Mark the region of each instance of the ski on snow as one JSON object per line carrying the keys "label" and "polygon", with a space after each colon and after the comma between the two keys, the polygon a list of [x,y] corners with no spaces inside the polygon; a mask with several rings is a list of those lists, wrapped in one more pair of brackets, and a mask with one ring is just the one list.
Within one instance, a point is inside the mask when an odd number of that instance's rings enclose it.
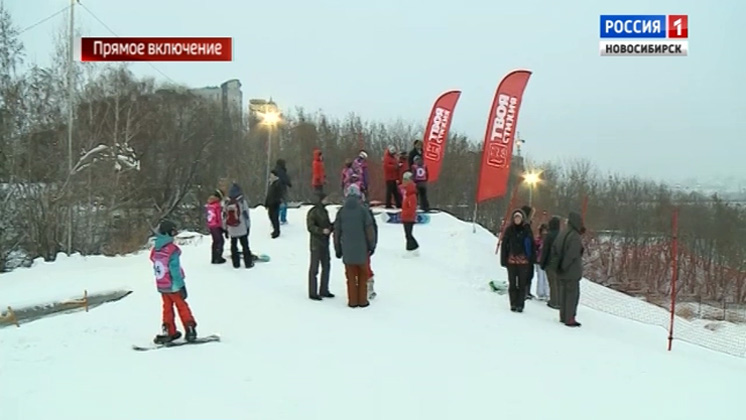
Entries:
{"label": "ski on snow", "polygon": [[162,344],[157,344],[153,343],[145,346],[137,345],[132,346],[133,350],[138,351],[146,351],[159,349],[164,348],[177,347],[185,345],[192,345],[201,344],[220,341],[220,336],[214,333],[213,335],[198,337],[193,341],[189,342],[183,339],[181,339],[166,343]]}

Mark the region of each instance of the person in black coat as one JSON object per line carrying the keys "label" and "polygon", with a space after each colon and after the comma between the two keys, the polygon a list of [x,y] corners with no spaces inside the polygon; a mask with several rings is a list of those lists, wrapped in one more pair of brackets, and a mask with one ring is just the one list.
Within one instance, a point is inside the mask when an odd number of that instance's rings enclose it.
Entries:
{"label": "person in black coat", "polygon": [[286,165],[286,161],[283,159],[278,159],[274,168],[274,172],[281,182],[282,190],[282,199],[280,207],[279,216],[280,223],[285,224],[287,223],[287,189],[292,187],[289,175],[288,176]]}
{"label": "person in black coat", "polygon": [[548,267],[553,243],[559,234],[561,222],[559,218],[555,216],[550,219],[548,223],[548,233],[543,243],[542,248],[541,259],[539,262],[540,267],[546,271],[550,292],[550,298],[548,304],[546,305],[554,309],[559,309],[559,288],[556,271],[551,269]]}
{"label": "person in black coat", "polygon": [[280,236],[280,222],[279,218],[280,212],[280,207],[282,202],[283,184],[279,177],[277,175],[276,171],[272,170],[270,176],[270,184],[265,202],[265,207],[267,208],[270,221],[273,227],[273,231],[271,235],[273,239]]}
{"label": "person in black coat", "polygon": [[526,221],[527,217],[521,208],[512,213],[510,225],[505,229],[501,250],[501,266],[506,267],[508,274],[510,307],[512,312],[523,312],[525,302],[527,295],[526,288],[529,283],[530,274],[535,263],[536,249],[533,234],[530,226]]}
{"label": "person in black coat", "polygon": [[423,144],[422,140],[417,140],[414,142],[413,149],[409,152],[408,159],[408,169],[411,173],[411,168],[414,163],[415,158],[418,157],[423,158]]}
{"label": "person in black coat", "polygon": [[[521,209],[526,217],[525,222],[533,232],[532,224],[535,214],[535,209],[529,205],[525,205],[521,207]],[[532,282],[535,275],[534,265],[532,264],[526,289],[526,296],[528,300],[534,299],[535,296],[531,293],[532,286]]]}

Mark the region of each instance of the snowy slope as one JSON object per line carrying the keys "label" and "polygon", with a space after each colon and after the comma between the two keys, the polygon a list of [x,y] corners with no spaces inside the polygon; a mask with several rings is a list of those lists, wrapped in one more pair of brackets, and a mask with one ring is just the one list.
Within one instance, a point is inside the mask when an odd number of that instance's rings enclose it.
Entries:
{"label": "snowy slope", "polygon": [[201,334],[221,333],[224,342],[141,353],[130,350],[131,344],[148,344],[160,326],[160,302],[146,253],[118,258],[66,258],[3,275],[0,281],[0,304],[17,306],[116,288],[123,286],[135,291],[130,297],[86,312],[63,315],[0,330],[0,417],[4,420],[29,419],[329,419],[480,419],[484,418],[557,419],[695,419],[731,415],[743,409],[739,399],[746,361],[677,342],[674,353],[666,353],[661,329],[580,307],[581,329],[568,329],[557,322],[556,313],[539,302],[529,302],[523,315],[509,312],[506,297],[486,291],[486,280],[505,278],[494,255],[495,237],[445,214],[433,215],[431,224],[414,228],[422,247],[420,259],[402,259],[404,240],[401,226],[379,223],[380,241],[373,262],[379,296],[368,309],[347,309],[341,262],[333,259],[332,290],[338,298],[317,302],[306,299],[308,244],[304,209],[289,210],[289,222],[279,239],[269,240],[269,224],[263,209],[253,210],[252,251],[271,254],[273,261],[248,270],[209,264],[209,238],[183,247],[189,297]]}

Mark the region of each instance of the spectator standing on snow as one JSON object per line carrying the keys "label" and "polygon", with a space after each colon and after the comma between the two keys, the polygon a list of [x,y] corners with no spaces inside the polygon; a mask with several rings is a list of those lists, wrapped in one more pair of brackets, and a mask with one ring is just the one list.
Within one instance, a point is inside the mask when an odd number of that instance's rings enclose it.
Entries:
{"label": "spectator standing on snow", "polygon": [[511,222],[505,230],[501,247],[501,266],[506,267],[508,275],[510,307],[512,312],[523,312],[527,294],[526,289],[533,266],[535,255],[533,236],[530,227],[526,222],[525,213],[520,208],[512,213]]}
{"label": "spectator standing on snow", "polygon": [[560,321],[569,327],[580,327],[581,325],[576,319],[580,291],[579,284],[583,274],[582,258],[584,251],[581,238],[585,231],[581,215],[576,212],[569,212],[567,225],[556,238],[552,246],[552,254],[549,266],[556,269],[559,288]]}
{"label": "spectator standing on snow", "polygon": [[[521,209],[526,217],[525,222],[533,233],[532,225],[533,219],[535,215],[535,209],[529,205],[525,205],[521,207]],[[526,298],[530,300],[535,297],[531,292],[532,286],[532,282],[535,276],[534,264],[531,264],[530,271],[526,288]]]}
{"label": "spectator standing on snow", "polygon": [[267,209],[269,218],[273,228],[271,235],[273,239],[280,236],[280,222],[279,218],[280,212],[280,208],[282,201],[282,196],[284,187],[282,182],[273,169],[270,174],[270,184],[265,201],[265,206]]}
{"label": "spectator standing on snow", "polygon": [[415,156],[414,163],[412,166],[413,179],[415,183],[420,207],[426,213],[430,211],[429,201],[427,197],[427,182],[429,178],[428,170],[423,160],[420,156]]}
{"label": "spectator standing on snow", "polygon": [[176,226],[173,222],[165,220],[160,223],[154,246],[151,250],[150,259],[153,265],[157,289],[162,298],[162,333],[153,338],[156,344],[162,344],[181,338],[181,333],[176,329],[174,309],[175,305],[185,331],[185,339],[190,342],[195,340],[197,336],[196,328],[197,324],[189,306],[186,301],[187,297],[187,292],[185,284],[185,274],[180,262],[181,250],[174,242],[174,238],[177,234]]}
{"label": "spectator standing on snow", "polygon": [[360,179],[361,183],[360,185],[361,189],[361,193],[364,200],[368,201],[369,182],[369,178],[367,162],[368,155],[365,150],[360,150],[359,155],[352,161],[352,166],[354,173],[358,175]]}
{"label": "spectator standing on snow", "polygon": [[546,274],[549,286],[549,301],[546,305],[554,309],[559,309],[559,288],[556,270],[549,267],[549,263],[553,244],[560,232],[560,218],[556,217],[552,217],[548,223],[548,232],[542,244],[542,251],[540,255],[540,268],[546,272]]}
{"label": "spectator standing on snow", "polygon": [[344,204],[338,211],[334,224],[333,232],[335,253],[337,258],[341,258],[345,266],[345,271],[347,282],[348,306],[352,308],[369,306],[367,287],[367,281],[369,277],[367,265],[368,259],[375,251],[377,240],[371,216],[361,203],[362,195],[358,186],[353,184],[348,189]]}
{"label": "spectator standing on snow", "polygon": [[211,261],[212,264],[221,264],[226,262],[222,255],[224,248],[224,235],[228,237],[225,225],[224,209],[219,192],[217,191],[209,196],[205,206],[206,216],[206,223],[212,239],[212,243],[211,252],[212,256]]}
{"label": "spectator standing on snow", "polygon": [[389,209],[393,208],[392,203],[392,199],[397,208],[401,208],[401,197],[399,192],[398,183],[400,180],[400,163],[397,157],[395,145],[389,145],[384,155],[383,164],[384,177],[386,185],[386,190],[385,207]]}
{"label": "spectator standing on snow", "polygon": [[315,149],[313,153],[312,172],[312,179],[311,184],[314,192],[318,194],[323,192],[324,186],[326,183],[326,178],[325,167],[321,150]]}
{"label": "spectator standing on snow", "polygon": [[534,241],[537,255],[536,258],[535,270],[537,282],[536,285],[536,295],[539,300],[546,301],[549,299],[549,288],[547,274],[540,264],[542,257],[545,252],[544,245],[548,232],[548,228],[546,224],[542,224],[539,228],[538,234]]}
{"label": "spectator standing on snow", "polygon": [[402,207],[400,216],[405,235],[407,255],[417,256],[419,253],[419,245],[413,234],[413,228],[416,222],[417,214],[417,194],[416,187],[412,179],[413,177],[412,172],[406,172],[403,176],[403,182],[401,187],[402,203]]}
{"label": "spectator standing on snow", "polygon": [[[226,206],[226,228],[230,241],[231,257],[233,268],[240,268],[241,255],[243,259],[246,268],[252,268],[254,265],[254,260],[249,245],[249,236],[251,224],[248,202],[238,184],[233,183],[229,191],[229,200]],[[240,243],[242,251],[238,252],[238,243]]]}
{"label": "spectator standing on snow", "polygon": [[[333,228],[326,206],[327,205],[326,194],[322,192],[318,192],[315,196],[315,201],[313,207],[308,211],[306,219],[307,229],[310,235],[310,265],[308,275],[308,287],[309,299],[319,301],[323,298],[332,298],[335,296],[329,291],[330,267],[330,238]],[[321,267],[321,278],[320,287],[317,286],[317,277],[319,269],[319,264]]]}
{"label": "spectator standing on snow", "polygon": [[422,158],[423,154],[423,144],[422,140],[416,140],[413,145],[413,149],[409,152],[408,159],[407,170],[409,171],[413,170],[411,168],[414,163],[415,157],[419,157]]}
{"label": "spectator standing on snow", "polygon": [[[367,266],[369,277],[367,283],[367,289],[368,297],[369,301],[375,298],[377,295],[374,288],[375,279],[374,278],[374,273],[371,266],[371,255],[368,256]],[[370,215],[373,225],[374,233],[376,238],[378,238],[378,228],[374,213],[371,209],[369,204],[362,199],[361,202]]]}
{"label": "spectator standing on snow", "polygon": [[275,175],[280,179],[282,187],[282,199],[281,204],[279,210],[279,217],[280,223],[285,224],[287,223],[287,198],[288,188],[292,188],[292,184],[287,171],[286,162],[284,159],[278,159],[275,166],[274,171]]}
{"label": "spectator standing on snow", "polygon": [[[399,154],[399,173],[398,178],[397,185],[401,185],[403,179],[404,173],[409,172],[408,156],[406,151],[401,151]],[[400,189],[399,194],[401,195]]]}

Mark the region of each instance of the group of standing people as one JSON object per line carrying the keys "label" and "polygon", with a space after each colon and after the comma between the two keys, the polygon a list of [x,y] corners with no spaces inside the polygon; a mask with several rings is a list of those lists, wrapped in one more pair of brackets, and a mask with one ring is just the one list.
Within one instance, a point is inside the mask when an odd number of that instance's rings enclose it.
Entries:
{"label": "group of standing people", "polygon": [[421,140],[416,140],[412,149],[408,154],[406,151],[397,152],[396,147],[392,145],[388,146],[383,158],[383,167],[384,177],[386,184],[385,207],[388,209],[395,208],[402,208],[404,195],[401,191],[401,185],[406,177],[414,183],[414,191],[418,198],[418,201],[423,212],[428,212],[431,210],[427,194],[427,185],[429,178],[428,168],[424,162],[423,155],[423,144]]}
{"label": "group of standing people", "polygon": [[583,274],[582,259],[584,251],[581,238],[585,231],[581,215],[576,212],[570,212],[563,229],[560,217],[552,217],[546,225],[541,224],[535,237],[531,225],[535,210],[528,205],[513,211],[502,236],[500,259],[508,274],[508,289],[511,312],[523,312],[526,300],[535,298],[530,291],[533,278],[537,278],[537,297],[541,300],[547,300],[547,306],[559,310],[559,321],[569,327],[581,327],[576,318],[580,289],[579,284]]}
{"label": "group of standing people", "polygon": [[[330,246],[333,242],[334,255],[343,261],[347,283],[348,305],[352,308],[367,307],[376,296],[374,274],[371,267],[371,257],[375,252],[378,236],[378,227],[370,207],[369,190],[368,153],[361,149],[355,158],[346,160],[341,173],[341,185],[344,201],[332,223],[326,210],[327,198],[324,188],[326,181],[326,171],[323,160],[323,153],[317,148],[314,152],[311,183],[315,193],[314,204],[307,214],[307,229],[310,235],[310,263],[308,277],[308,298],[317,301],[335,296],[329,291],[331,256]],[[404,230],[406,243],[405,248],[409,254],[418,255],[419,244],[412,234],[417,215],[418,196],[425,198],[423,210],[429,211],[426,196],[427,168],[422,162],[422,143],[418,140],[408,156],[406,152],[398,153],[393,145],[386,149],[383,165],[386,187],[386,208],[393,209],[392,200],[401,211],[401,219]],[[322,277],[318,280],[319,269]]]}
{"label": "group of standing people", "polygon": [[[228,189],[224,184],[220,186],[209,196],[205,206],[207,227],[212,237],[211,258],[211,264],[223,264],[227,260],[223,258],[224,242],[223,237],[230,240],[230,251],[231,261],[234,268],[240,268],[242,260],[246,268],[252,268],[257,258],[250,250],[249,237],[251,228],[250,207],[249,201],[242,189],[237,183],[233,182]],[[287,189],[293,187],[287,172],[286,164],[283,159],[278,159],[275,168],[270,172],[269,185],[264,202],[272,228],[271,238],[276,238],[280,236],[280,223],[286,223],[286,214]]]}
{"label": "group of standing people", "polygon": [[[314,201],[305,218],[310,241],[310,262],[308,274],[308,298],[317,301],[335,297],[329,289],[332,243],[335,256],[343,261],[347,286],[348,307],[365,309],[376,296],[371,260],[378,243],[378,227],[368,199],[369,183],[366,150],[361,150],[356,158],[346,162],[342,172],[343,204],[332,222],[326,207],[328,201],[324,188],[326,177],[322,152],[315,149],[312,167],[312,183],[315,193]],[[507,227],[503,232],[500,259],[508,274],[510,309],[514,312],[523,312],[526,300],[534,298],[530,291],[533,278],[537,277],[537,297],[559,312],[560,322],[569,327],[582,326],[576,319],[584,249],[581,238],[585,231],[581,215],[570,211],[564,229],[560,217],[552,217],[546,225],[541,224],[535,237],[531,225],[535,210],[529,205],[513,211]],[[181,251],[173,241],[177,231],[174,222],[162,221],[156,234],[156,241],[150,255],[163,305],[162,332],[153,339],[157,343],[166,343],[182,337],[176,328],[174,306],[185,328],[187,341],[195,341],[197,323],[186,301],[187,295],[184,272],[180,264]],[[249,237],[251,225],[249,202],[239,185],[234,182],[225,194],[225,186],[220,187],[209,197],[205,207],[208,228],[212,237],[211,264],[221,264],[227,262],[223,257],[224,237],[230,239],[231,262],[234,268],[240,268],[242,261],[246,268],[252,268],[257,257],[250,250]],[[393,145],[387,148],[383,163],[386,186],[386,208],[401,207],[401,219],[405,234],[406,250],[416,256],[419,245],[411,233],[417,217],[418,196],[424,211],[430,211],[427,199],[427,169],[422,160],[422,142],[418,140],[410,154],[398,153]],[[285,222],[287,189],[292,187],[284,159],[279,159],[270,174],[270,183],[264,203],[273,228],[272,239],[280,237],[280,225]],[[321,280],[316,281],[321,268]]]}

